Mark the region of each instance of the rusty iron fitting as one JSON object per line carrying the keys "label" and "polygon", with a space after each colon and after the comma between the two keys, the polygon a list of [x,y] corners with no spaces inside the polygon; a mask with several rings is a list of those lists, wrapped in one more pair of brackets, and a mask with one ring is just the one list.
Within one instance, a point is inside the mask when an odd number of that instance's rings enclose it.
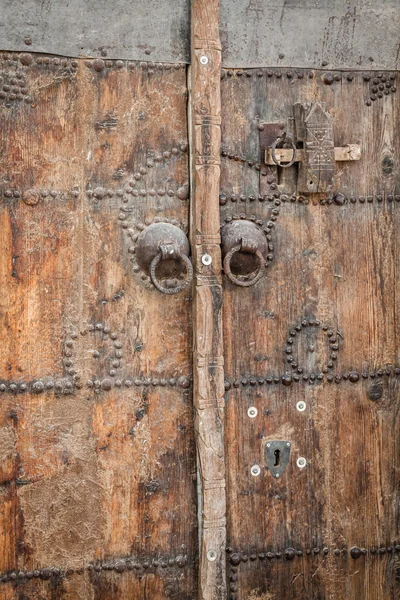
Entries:
{"label": "rusty iron fitting", "polygon": [[[271,147],[271,156],[274,163],[278,166],[282,168],[287,168],[291,166],[296,162],[297,156],[297,149],[295,144],[292,138],[285,132],[282,136],[278,137]],[[280,147],[289,147],[293,149],[293,155],[291,160],[287,163],[282,163],[277,159],[276,154],[276,149]]]}
{"label": "rusty iron fitting", "polygon": [[268,243],[264,233],[254,222],[245,220],[231,222],[222,227],[221,234],[224,272],[232,283],[241,287],[248,287],[253,285],[259,281],[264,274],[267,263],[268,247]]}
{"label": "rusty iron fitting", "polygon": [[[187,237],[183,231],[178,227],[169,223],[154,223],[145,228],[138,237],[136,249],[136,257],[139,267],[147,274],[158,291],[168,295],[180,293],[189,286],[193,278],[193,268],[189,256],[190,249]],[[182,282],[174,285],[172,279],[181,275],[186,270],[186,279]]]}

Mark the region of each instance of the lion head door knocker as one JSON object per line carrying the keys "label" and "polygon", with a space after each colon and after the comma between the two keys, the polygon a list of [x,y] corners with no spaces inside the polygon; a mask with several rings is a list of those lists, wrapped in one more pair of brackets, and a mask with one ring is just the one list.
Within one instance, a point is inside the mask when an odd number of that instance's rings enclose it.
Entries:
{"label": "lion head door knocker", "polygon": [[189,242],[184,232],[178,227],[169,223],[160,223],[149,224],[138,236],[136,248],[136,257],[138,265],[150,278],[155,288],[165,294],[176,294],[181,292],[189,286],[193,277],[193,268],[189,258],[190,250]]}
{"label": "lion head door knocker", "polygon": [[221,240],[224,272],[233,284],[243,287],[248,287],[257,283],[263,276],[269,261],[273,258],[273,247],[269,240],[270,226],[262,229],[260,225],[251,220],[243,219],[230,221],[221,228]]}

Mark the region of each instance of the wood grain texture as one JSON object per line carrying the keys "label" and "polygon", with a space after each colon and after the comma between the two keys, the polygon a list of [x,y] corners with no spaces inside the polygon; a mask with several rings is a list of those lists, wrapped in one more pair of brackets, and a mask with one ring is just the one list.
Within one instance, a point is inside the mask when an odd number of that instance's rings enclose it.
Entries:
{"label": "wood grain texture", "polygon": [[[225,529],[226,517],[224,439],[224,380],[222,346],[222,303],[219,204],[221,103],[220,98],[220,71],[221,51],[219,37],[219,0],[192,0],[191,109],[192,158],[191,233],[195,278],[193,303],[194,381],[195,424],[200,482],[200,500],[199,504],[201,536],[200,545],[199,596],[200,600],[218,600],[226,597],[225,573]],[[202,258],[205,254],[211,256],[211,265],[203,264]]]}
{"label": "wood grain texture", "polygon": [[197,536],[194,436],[191,401],[191,316],[189,292],[171,297],[160,295],[137,268],[134,257],[136,236],[145,225],[160,218],[173,220],[187,232],[188,226],[188,170],[185,66],[145,65],[115,61],[87,62],[48,57],[6,54],[1,60],[2,83],[22,76],[27,102],[7,97],[0,100],[0,267],[2,291],[0,302],[1,485],[0,492],[0,598],[10,600],[23,598],[104,600],[134,598],[192,598],[197,586],[196,568]]}
{"label": "wood grain texture", "polygon": [[[275,224],[271,231],[273,256],[264,279],[256,286],[242,290],[234,286],[224,277],[224,345],[226,388],[225,450],[227,479],[227,510],[228,582],[231,600],[290,600],[323,598],[381,600],[398,598],[399,532],[399,384],[400,368],[399,281],[400,247],[397,233],[400,226],[399,99],[394,91],[367,105],[370,92],[370,73],[339,73],[331,86],[323,83],[323,72],[292,72],[264,69],[225,73],[221,86],[222,104],[221,218],[254,217]],[[282,171],[262,164],[259,143],[259,123],[282,121],[291,115],[294,102],[326,101],[332,115],[335,147],[355,142],[361,146],[361,161],[335,164],[335,186],[332,195],[294,195],[297,169]],[[274,440],[288,440],[291,444],[289,464],[281,478],[274,480],[266,467],[265,444]],[[253,464],[261,465],[261,474],[254,478],[249,471]],[[299,456],[308,460],[303,470],[296,465]],[[250,406],[258,410],[257,418],[247,416]],[[380,74],[395,87],[391,72]],[[296,407],[300,400],[307,406],[302,413]]]}

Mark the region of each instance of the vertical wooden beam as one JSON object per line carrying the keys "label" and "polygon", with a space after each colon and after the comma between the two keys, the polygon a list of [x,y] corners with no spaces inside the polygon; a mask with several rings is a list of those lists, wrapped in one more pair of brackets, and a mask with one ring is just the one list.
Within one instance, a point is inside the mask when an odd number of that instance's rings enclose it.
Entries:
{"label": "vertical wooden beam", "polygon": [[200,555],[199,600],[221,600],[226,598],[225,554],[226,536],[226,509],[224,443],[224,385],[222,319],[222,299],[219,207],[221,118],[220,79],[221,49],[219,34],[219,0],[192,0],[191,65],[191,97],[190,110],[192,157],[191,232],[192,251],[195,275],[193,305],[194,367],[194,391],[195,425],[200,482]]}

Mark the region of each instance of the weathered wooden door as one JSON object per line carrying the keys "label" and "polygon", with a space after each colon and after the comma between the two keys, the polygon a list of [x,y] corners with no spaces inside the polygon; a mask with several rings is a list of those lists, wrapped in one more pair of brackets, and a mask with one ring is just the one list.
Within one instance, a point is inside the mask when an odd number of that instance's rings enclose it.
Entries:
{"label": "weathered wooden door", "polygon": [[[399,375],[400,155],[399,135],[400,107],[397,89],[399,4],[394,2],[269,2],[222,3],[223,65],[221,87],[222,108],[221,225],[235,223],[239,234],[250,235],[237,224],[246,219],[255,221],[268,237],[266,276],[253,286],[239,287],[224,277],[224,354],[225,358],[228,597],[232,600],[294,600],[395,599],[400,595],[399,468]],[[294,144],[297,148],[296,162],[290,167]]]}
{"label": "weathered wooden door", "polygon": [[187,82],[188,38],[174,34],[174,27],[189,16],[187,3],[159,4],[159,17],[144,5],[93,3],[26,3],[21,11],[5,2],[0,72],[1,306],[0,392],[1,530],[0,598],[62,599],[193,598],[196,588],[195,566],[197,550],[196,477],[191,392],[190,291],[168,296],[157,291],[136,261],[135,245],[142,230],[157,222],[177,228],[185,236],[188,230],[188,169]]}
{"label": "weathered wooden door", "polygon": [[397,91],[399,6],[389,0],[376,7],[372,0],[327,1],[199,0],[44,3],[26,0],[19,6],[3,0],[0,21],[0,458],[0,598],[6,600],[348,600],[394,600],[400,596],[399,468],[398,417],[400,362],[399,288],[400,112]]}

